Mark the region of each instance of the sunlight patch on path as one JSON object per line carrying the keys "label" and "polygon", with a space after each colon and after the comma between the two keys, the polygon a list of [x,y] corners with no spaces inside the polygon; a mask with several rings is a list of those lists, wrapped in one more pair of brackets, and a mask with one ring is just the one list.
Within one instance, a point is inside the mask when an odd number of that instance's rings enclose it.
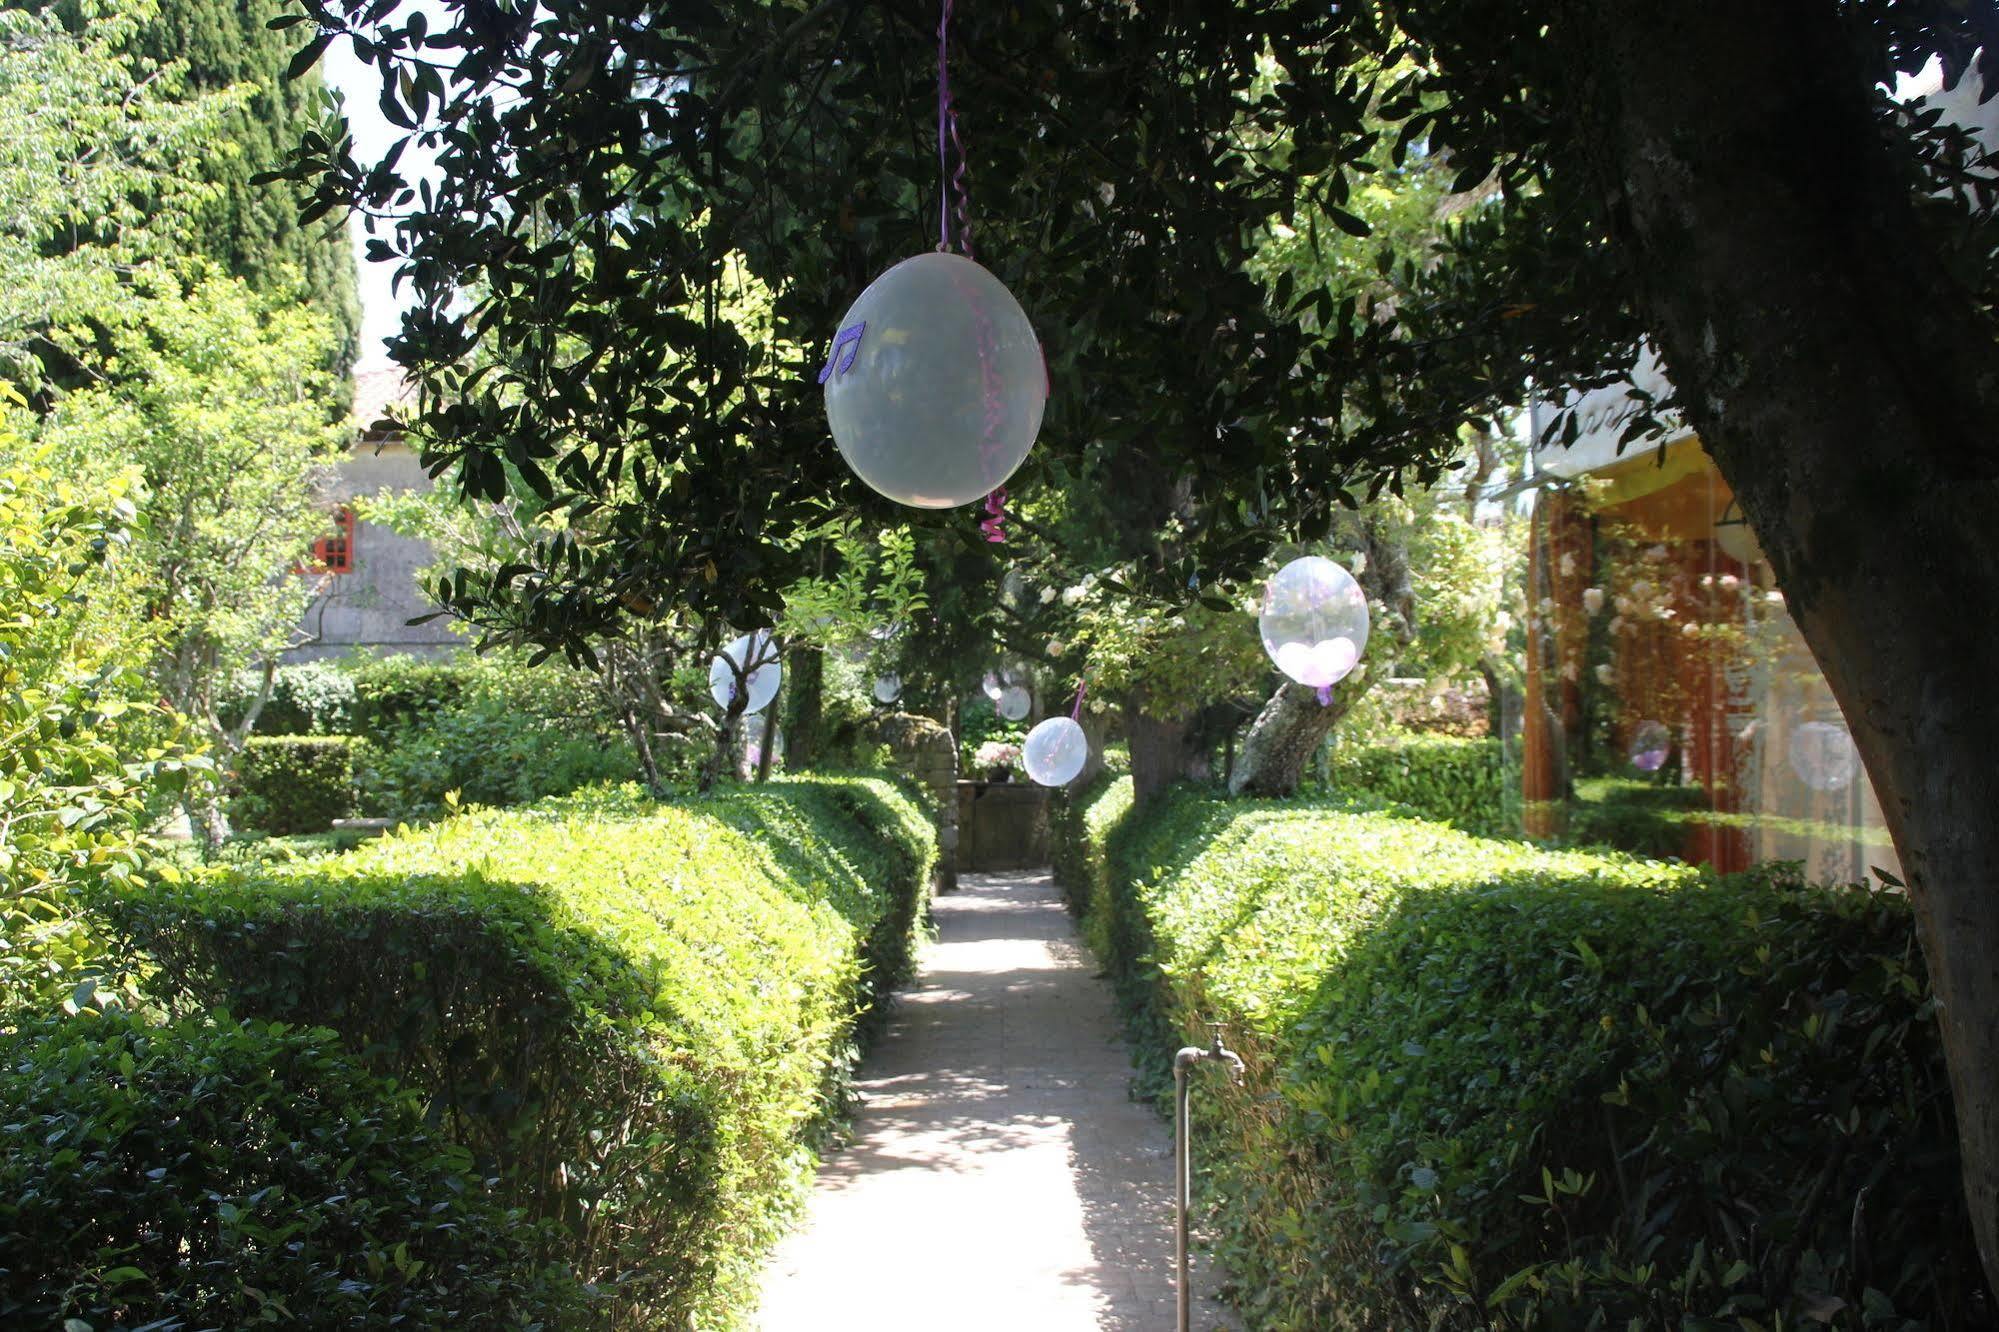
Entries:
{"label": "sunlight patch on path", "polygon": [[[1106,985],[1095,978],[1046,873],[965,876],[960,892],[937,901],[939,936],[857,1083],[863,1102],[852,1145],[825,1160],[801,1230],[782,1245],[766,1273],[760,1328],[767,1332],[862,1328],[875,1332],[1083,1332],[1087,1329],[1157,1332],[1172,1327],[1171,1142],[1165,1125],[1125,1093],[1130,1072]],[[1201,1330],[1239,1326],[1204,1300],[1194,1322]]]}

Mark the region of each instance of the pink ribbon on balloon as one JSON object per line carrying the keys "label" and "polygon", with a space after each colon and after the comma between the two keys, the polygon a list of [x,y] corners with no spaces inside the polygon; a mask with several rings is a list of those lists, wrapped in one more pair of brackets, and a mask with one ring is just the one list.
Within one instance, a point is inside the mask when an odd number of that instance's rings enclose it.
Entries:
{"label": "pink ribbon on balloon", "polygon": [[1081,709],[1085,698],[1087,677],[1079,677],[1074,704],[1072,710],[1071,719],[1079,721]]}
{"label": "pink ribbon on balloon", "polygon": [[1007,539],[1004,531],[1006,492],[1005,487],[998,487],[986,497],[985,510],[988,516],[979,524],[987,543],[1004,543]]}

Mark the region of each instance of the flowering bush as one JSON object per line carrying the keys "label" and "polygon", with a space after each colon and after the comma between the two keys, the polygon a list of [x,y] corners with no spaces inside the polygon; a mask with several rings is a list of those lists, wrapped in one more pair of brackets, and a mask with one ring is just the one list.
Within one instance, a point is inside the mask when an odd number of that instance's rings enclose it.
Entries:
{"label": "flowering bush", "polygon": [[1021,745],[993,738],[979,745],[975,752],[973,765],[975,769],[989,771],[997,768],[1018,769],[1021,761]]}

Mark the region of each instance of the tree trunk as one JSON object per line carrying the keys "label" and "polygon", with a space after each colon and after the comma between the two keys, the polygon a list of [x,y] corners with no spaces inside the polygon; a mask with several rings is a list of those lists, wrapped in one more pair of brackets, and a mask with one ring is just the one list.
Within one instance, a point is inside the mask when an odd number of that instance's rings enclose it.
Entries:
{"label": "tree trunk", "polygon": [[[1349,685],[1327,705],[1322,705],[1314,688],[1287,682],[1278,687],[1252,723],[1237,752],[1228,790],[1233,796],[1286,797],[1296,794],[1311,760],[1360,692]],[[1136,772],[1136,748],[1134,744],[1134,768]]]}
{"label": "tree trunk", "polygon": [[824,654],[819,648],[795,647],[790,654],[783,726],[788,770],[804,770],[817,762],[824,745]]}
{"label": "tree trunk", "polygon": [[650,794],[657,798],[665,794],[659,772],[648,726],[635,708],[628,703],[621,707],[621,718],[628,737],[640,762],[643,776]]}
{"label": "tree trunk", "polygon": [[1192,718],[1165,716],[1147,712],[1144,698],[1134,697],[1126,700],[1124,708],[1135,803],[1143,804],[1181,780],[1205,780],[1209,772],[1205,754],[1194,744],[1196,727]]}
{"label": "tree trunk", "polygon": [[1583,142],[1641,285],[1640,299],[1689,418],[1750,519],[1798,624],[1844,711],[1900,852],[1942,1018],[1974,1232],[1988,1279],[1999,1288],[1999,759],[1999,712],[1991,695],[1999,664],[1999,361],[1988,326],[1918,224],[1909,180],[1872,116],[1869,71],[1856,64],[1839,7],[1712,2],[1699,5],[1570,5],[1562,26],[1570,65],[1582,71]]}
{"label": "tree trunk", "polygon": [[779,730],[778,725],[779,708],[775,703],[766,709],[761,720],[755,778],[758,782],[767,781],[772,767]]}

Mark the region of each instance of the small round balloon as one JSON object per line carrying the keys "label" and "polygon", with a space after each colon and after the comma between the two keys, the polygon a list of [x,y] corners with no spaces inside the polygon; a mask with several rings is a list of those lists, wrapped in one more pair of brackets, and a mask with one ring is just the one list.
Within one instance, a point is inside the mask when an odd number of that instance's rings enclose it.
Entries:
{"label": "small round balloon", "polygon": [[982,692],[992,701],[996,703],[1005,689],[997,675],[989,671],[984,677],[982,683]]}
{"label": "small round balloon", "polygon": [[1370,616],[1364,591],[1345,568],[1326,557],[1306,556],[1288,563],[1268,582],[1258,623],[1264,646],[1279,670],[1298,683],[1323,689],[1338,683],[1355,669],[1369,636]]}
{"label": "small round balloon", "polygon": [[1858,754],[1849,732],[1840,724],[1814,721],[1801,724],[1790,736],[1787,747],[1787,756],[1790,766],[1802,782],[1815,791],[1836,792],[1845,790],[1853,781],[1859,770]]}
{"label": "small round balloon", "polygon": [[1080,774],[1088,755],[1087,737],[1078,723],[1071,718],[1058,716],[1043,721],[1030,731],[1022,746],[1022,762],[1029,777],[1038,784],[1053,787],[1066,786]]}
{"label": "small round balloon", "polygon": [[904,505],[930,509],[950,508],[980,500],[1003,484],[1022,462],[1038,435],[1047,399],[1047,375],[1040,346],[1021,306],[1001,282],[975,261],[955,254],[934,251],[905,260],[881,275],[861,294],[842,321],[821,376],[831,434],[845,461],[871,488]]}
{"label": "small round balloon", "polygon": [[1025,718],[1031,709],[1031,698],[1027,690],[1016,685],[1004,688],[995,704],[998,715],[1007,720],[1020,720]]}
{"label": "small round balloon", "polygon": [[900,698],[903,687],[899,674],[885,674],[876,678],[873,683],[872,692],[877,702],[884,704],[892,704]]}
{"label": "small round balloon", "polygon": [[757,631],[735,640],[713,660],[710,675],[711,695],[718,706],[726,711],[735,695],[737,670],[747,668],[748,699],[744,714],[760,713],[777,694],[782,679],[782,670],[767,631]]}
{"label": "small round balloon", "polygon": [[1628,752],[1631,765],[1638,770],[1649,773],[1658,771],[1666,762],[1672,743],[1671,733],[1664,724],[1655,720],[1644,720],[1634,729]]}

